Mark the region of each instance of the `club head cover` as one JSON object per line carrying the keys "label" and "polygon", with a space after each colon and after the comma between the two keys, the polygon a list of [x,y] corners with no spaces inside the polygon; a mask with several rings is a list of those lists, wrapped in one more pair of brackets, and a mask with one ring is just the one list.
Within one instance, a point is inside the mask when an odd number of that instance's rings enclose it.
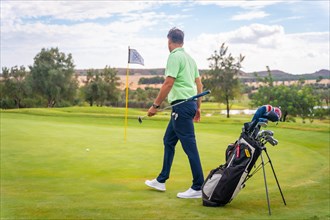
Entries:
{"label": "club head cover", "polygon": [[281,108],[276,107],[272,107],[271,111],[264,113],[263,117],[268,119],[269,120],[273,122],[275,122],[279,121],[282,115],[282,113],[280,109]]}

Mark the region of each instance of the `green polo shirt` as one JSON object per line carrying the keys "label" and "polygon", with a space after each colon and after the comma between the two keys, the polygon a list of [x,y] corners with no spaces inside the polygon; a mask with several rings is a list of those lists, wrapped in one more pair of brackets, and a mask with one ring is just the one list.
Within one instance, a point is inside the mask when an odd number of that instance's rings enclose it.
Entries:
{"label": "green polo shirt", "polygon": [[168,95],[168,99],[169,103],[170,103],[176,100],[180,100],[189,98],[197,94],[197,87],[195,81],[195,79],[199,77],[199,72],[195,61],[191,57],[191,56],[186,53],[183,48],[175,48],[170,54],[168,58],[166,67],[165,72],[165,76],[167,77],[169,76],[175,78],[174,84],[169,94]]}

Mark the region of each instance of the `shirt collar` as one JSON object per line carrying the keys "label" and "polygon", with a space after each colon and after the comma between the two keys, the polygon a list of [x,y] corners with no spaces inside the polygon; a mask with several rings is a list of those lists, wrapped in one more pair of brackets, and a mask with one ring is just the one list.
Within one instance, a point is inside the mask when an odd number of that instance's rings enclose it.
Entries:
{"label": "shirt collar", "polygon": [[184,48],[180,47],[175,48],[174,51],[173,49],[171,53],[174,53],[178,51],[184,51]]}

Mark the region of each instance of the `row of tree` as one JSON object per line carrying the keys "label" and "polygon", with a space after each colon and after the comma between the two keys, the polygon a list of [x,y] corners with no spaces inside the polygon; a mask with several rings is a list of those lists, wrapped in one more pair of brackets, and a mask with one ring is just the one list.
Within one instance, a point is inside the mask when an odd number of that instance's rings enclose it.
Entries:
{"label": "row of tree", "polygon": [[[290,86],[281,85],[279,86],[274,86],[274,80],[271,72],[268,66],[267,67],[268,76],[261,78],[256,75],[259,81],[263,82],[263,86],[260,87],[255,91],[250,90],[249,97],[252,100],[251,107],[256,107],[268,104],[275,106],[281,107],[283,114],[281,121],[286,121],[288,115],[296,116],[300,116],[304,122],[307,117],[312,121],[314,117],[322,118],[325,116],[329,116],[329,109],[323,109],[321,106],[325,104],[329,107],[329,89],[326,87],[320,87],[309,85],[304,85],[304,81],[302,79],[299,84]],[[231,102],[240,98],[243,90],[247,90],[239,79],[241,64],[244,60],[244,56],[240,55],[235,58],[231,54],[227,55],[228,47],[222,44],[219,51],[215,51],[208,60],[210,61],[210,70],[203,75],[203,84],[208,88],[212,90],[212,95],[217,102],[224,103],[226,106],[228,119],[230,116]]]}
{"label": "row of tree", "polygon": [[58,48],[53,48],[49,50],[43,49],[38,53],[34,59],[34,64],[28,68],[31,70],[28,72],[24,66],[18,67],[17,66],[10,68],[3,67],[2,70],[1,90],[1,108],[9,108],[15,106],[16,108],[25,107],[31,107],[45,105],[48,107],[53,107],[57,105],[64,105],[64,103],[72,103],[73,105],[78,85],[74,77],[74,66],[71,54],[67,55],[59,51]]}
{"label": "row of tree", "polygon": [[165,80],[165,78],[161,76],[154,76],[156,77],[144,78],[146,77],[141,77],[138,82],[138,84],[162,84]]}
{"label": "row of tree", "polygon": [[329,104],[329,90],[326,88],[317,89],[311,85],[304,85],[304,82],[302,80],[299,84],[288,86],[282,85],[274,86],[274,82],[272,74],[268,66],[267,65],[268,76],[264,78],[259,80],[263,82],[265,86],[261,86],[256,93],[252,93],[248,96],[252,101],[252,106],[259,106],[268,103],[274,106],[280,106],[282,111],[282,121],[286,121],[288,115],[299,116],[305,121],[306,117],[313,121],[314,117],[322,118],[327,115],[329,115],[329,109],[322,109],[321,107],[325,103],[327,107]]}
{"label": "row of tree", "polygon": [[[57,48],[50,49],[43,49],[35,56],[33,65],[28,70],[23,66],[18,67],[16,66],[9,68],[3,66],[0,84],[0,102],[1,108],[18,108],[41,107],[61,107],[75,105],[80,105],[86,102],[91,106],[95,105],[100,106],[116,106],[121,107],[125,106],[126,92],[118,88],[120,84],[117,70],[108,66],[101,70],[88,69],[86,79],[79,87],[78,75],[75,76],[73,60],[71,54],[66,55]],[[129,106],[144,108],[152,104],[153,100],[157,95],[159,89],[147,88],[145,89],[129,90]],[[164,78],[158,77],[155,80],[160,83]]]}
{"label": "row of tree", "polygon": [[[125,90],[119,90],[119,79],[117,69],[107,66],[102,70],[97,70],[91,69],[87,71],[87,78],[79,87],[77,75],[75,76],[73,60],[71,54],[66,55],[58,50],[58,48],[52,48],[50,49],[43,49],[35,56],[33,65],[29,67],[29,72],[24,66],[8,68],[2,68],[2,79],[0,82],[1,108],[44,107],[59,107],[75,105],[79,105],[86,102],[91,106],[95,105],[100,106],[104,105],[121,107],[125,106],[125,102],[126,94]],[[268,104],[281,107],[283,112],[283,120],[287,120],[287,115],[299,116],[303,118],[314,118],[316,111],[315,106],[321,106],[325,101],[328,106],[329,102],[329,92],[327,88],[313,88],[302,83],[292,86],[274,86],[274,81],[271,72],[268,67],[268,76],[259,80],[265,83],[255,93],[244,86],[239,77],[241,65],[244,60],[244,56],[234,57],[229,53],[227,56],[228,47],[222,44],[219,51],[215,51],[208,59],[210,63],[210,70],[202,74],[202,81],[205,88],[212,90],[212,101],[224,103],[227,109],[227,117],[230,117],[230,110],[232,105],[232,101],[239,98],[242,94],[243,90],[249,91],[252,107],[257,107],[261,105]],[[151,105],[158,93],[159,89],[149,88],[129,91],[129,103],[130,107],[136,107],[145,108]],[[150,81],[160,83],[164,80],[163,76],[149,79],[145,78],[139,83],[150,83]]]}

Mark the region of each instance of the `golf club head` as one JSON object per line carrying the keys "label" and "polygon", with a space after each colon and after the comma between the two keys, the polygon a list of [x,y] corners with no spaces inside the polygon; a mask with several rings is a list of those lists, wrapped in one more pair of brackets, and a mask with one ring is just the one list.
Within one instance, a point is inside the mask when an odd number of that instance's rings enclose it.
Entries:
{"label": "golf club head", "polygon": [[270,136],[268,136],[264,139],[273,146],[277,145],[278,143],[278,141],[272,137]]}
{"label": "golf club head", "polygon": [[268,130],[263,130],[259,131],[257,135],[257,139],[260,140],[262,138],[264,138],[268,136],[273,136],[274,134],[272,131]]}
{"label": "golf club head", "polygon": [[258,132],[256,138],[256,140],[261,140],[261,139],[263,136],[264,130],[262,130]]}
{"label": "golf club head", "polygon": [[142,121],[142,118],[144,117],[139,116],[138,119],[138,120],[141,125]]}
{"label": "golf club head", "polygon": [[273,136],[274,135],[273,131],[267,130],[265,130],[264,133],[264,135],[269,136]]}
{"label": "golf club head", "polygon": [[260,120],[257,124],[257,126],[263,127],[267,127],[267,122],[261,121]]}

